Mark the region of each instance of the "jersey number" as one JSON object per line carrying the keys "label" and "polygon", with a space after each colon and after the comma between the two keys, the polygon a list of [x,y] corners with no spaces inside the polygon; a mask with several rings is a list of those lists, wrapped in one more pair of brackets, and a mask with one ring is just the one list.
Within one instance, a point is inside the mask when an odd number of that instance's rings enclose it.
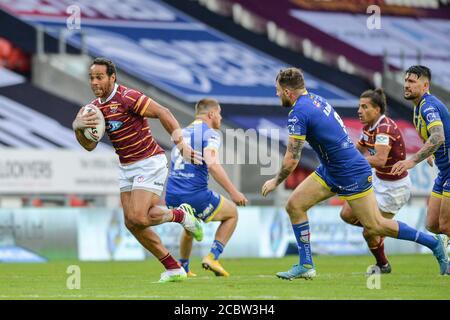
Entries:
{"label": "jersey number", "polygon": [[174,166],[174,170],[184,170],[185,166],[184,158],[182,156],[179,150],[177,148],[175,151],[174,158],[175,156]]}
{"label": "jersey number", "polygon": [[[343,121],[337,113],[338,112],[333,111],[334,117],[343,129],[346,134],[348,134],[348,133],[343,122]],[[323,111],[327,116],[329,116],[332,110],[332,108],[330,104],[328,103],[326,103],[326,105]]]}
{"label": "jersey number", "polygon": [[[175,147],[175,155],[174,153],[175,160],[173,164],[173,169],[176,170],[184,170],[184,166],[186,163],[186,162],[181,154],[180,150],[177,150],[179,149]],[[185,142],[186,140],[186,144],[191,145],[191,138],[187,136],[185,136],[184,139]]]}

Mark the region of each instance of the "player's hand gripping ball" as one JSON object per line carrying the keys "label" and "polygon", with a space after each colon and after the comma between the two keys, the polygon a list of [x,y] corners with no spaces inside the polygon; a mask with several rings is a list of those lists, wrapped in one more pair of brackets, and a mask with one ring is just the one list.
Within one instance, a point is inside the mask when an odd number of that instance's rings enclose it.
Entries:
{"label": "player's hand gripping ball", "polygon": [[102,113],[99,109],[99,108],[92,104],[87,104],[84,108],[82,112],[82,115],[86,114],[90,112],[95,112],[99,121],[95,128],[85,128],[84,130],[84,134],[86,138],[92,141],[96,142],[100,141],[104,134],[105,130],[105,121]]}

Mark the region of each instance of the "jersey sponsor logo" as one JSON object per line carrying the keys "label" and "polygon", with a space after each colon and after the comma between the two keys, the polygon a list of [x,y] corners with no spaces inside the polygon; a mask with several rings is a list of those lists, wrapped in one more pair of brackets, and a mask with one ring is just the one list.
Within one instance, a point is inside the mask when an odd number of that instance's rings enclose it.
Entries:
{"label": "jersey sponsor logo", "polygon": [[349,185],[345,186],[343,186],[339,185],[338,188],[340,191],[344,191],[351,192],[356,191],[360,188],[360,184],[359,186],[358,182],[356,182]]}
{"label": "jersey sponsor logo", "polygon": [[293,125],[289,125],[288,128],[289,135],[294,135],[296,134],[295,130],[295,126]]}
{"label": "jersey sponsor logo", "polygon": [[295,117],[294,115],[294,117],[288,119],[288,122],[293,124],[295,125],[299,120],[296,115]]}
{"label": "jersey sponsor logo", "polygon": [[438,116],[438,113],[436,112],[435,112],[428,114],[426,117],[428,122],[430,123],[436,120],[437,120]]}
{"label": "jersey sponsor logo", "polygon": [[379,134],[379,135],[376,136],[376,140],[375,143],[381,145],[389,145],[389,138],[388,136]]}
{"label": "jersey sponsor logo", "polygon": [[353,144],[351,141],[346,141],[342,143],[341,144],[341,148],[344,149],[350,148],[348,147]]}
{"label": "jersey sponsor logo", "polygon": [[208,203],[210,204],[203,210],[203,214],[204,216],[208,215],[213,211],[214,207],[212,203]]}
{"label": "jersey sponsor logo", "polygon": [[106,131],[110,133],[113,132],[117,130],[122,126],[123,122],[121,121],[107,121],[106,124]]}
{"label": "jersey sponsor logo", "polygon": [[152,183],[157,186],[164,187],[164,183],[163,182],[155,181]]}
{"label": "jersey sponsor logo", "polygon": [[208,144],[212,144],[212,145],[216,146],[220,144],[220,138],[216,135],[212,135],[208,137]]}
{"label": "jersey sponsor logo", "polygon": [[425,112],[432,110],[434,110],[436,109],[432,106],[431,106],[427,107],[427,108],[422,111]]}
{"label": "jersey sponsor logo", "polygon": [[219,139],[219,137],[215,135],[211,135],[209,138],[209,139],[218,141]]}
{"label": "jersey sponsor logo", "polygon": [[204,219],[211,214],[211,213],[214,209],[214,208],[213,204],[209,203],[209,205],[202,211],[204,212],[196,213],[196,217],[203,220]]}
{"label": "jersey sponsor logo", "polygon": [[444,188],[448,189],[450,186],[450,179],[447,179],[443,185],[443,189]]}
{"label": "jersey sponsor logo", "polygon": [[287,126],[289,134],[292,135],[297,134],[296,131],[296,125],[299,120],[297,116],[295,116],[288,119],[288,126]]}

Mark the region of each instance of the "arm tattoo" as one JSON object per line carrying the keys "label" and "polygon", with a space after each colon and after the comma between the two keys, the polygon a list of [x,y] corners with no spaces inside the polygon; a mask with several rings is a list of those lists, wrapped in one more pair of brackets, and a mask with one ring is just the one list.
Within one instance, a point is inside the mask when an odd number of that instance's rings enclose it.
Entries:
{"label": "arm tattoo", "polygon": [[[297,160],[299,160],[301,155],[302,147],[303,149],[304,140],[300,139],[295,139],[292,143],[290,138],[288,145],[288,152],[292,154],[292,159]],[[283,163],[282,167],[276,178],[277,178],[277,185],[284,181],[290,174],[292,172],[292,168],[287,168],[284,163]]]}
{"label": "arm tattoo", "polygon": [[301,153],[302,147],[303,149],[304,140],[300,139],[295,139],[295,141],[293,142],[289,141],[288,146],[288,150],[291,154],[292,152],[292,158],[298,160],[300,159]]}
{"label": "arm tattoo", "polygon": [[440,146],[445,140],[444,130],[442,125],[438,125],[430,128],[430,135],[428,139],[422,148],[411,158],[415,163],[419,163],[433,154]]}

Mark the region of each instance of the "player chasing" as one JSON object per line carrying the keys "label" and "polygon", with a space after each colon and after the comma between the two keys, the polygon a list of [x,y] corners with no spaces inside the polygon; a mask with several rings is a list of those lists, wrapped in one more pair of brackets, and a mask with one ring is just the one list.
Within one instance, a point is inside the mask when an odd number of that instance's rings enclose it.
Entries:
{"label": "player chasing", "polygon": [[305,139],[309,143],[319,157],[321,165],[296,188],[290,196],[285,207],[290,219],[298,246],[299,256],[299,263],[293,266],[290,270],[276,274],[279,278],[291,280],[295,278],[311,279],[316,275],[310,243],[310,231],[307,212],[314,205],[331,197],[336,194],[347,201],[352,210],[352,214],[363,226],[368,237],[379,236],[386,236],[415,242],[430,248],[439,263],[440,274],[445,274],[447,267],[447,255],[442,237],[438,235],[432,236],[418,231],[401,222],[384,218],[379,211],[372,185],[372,172],[369,163],[356,149],[348,135],[341,119],[328,102],[321,97],[308,92],[305,87],[303,75],[299,69],[293,68],[287,68],[279,72],[276,79],[276,91],[283,107],[292,108],[288,117],[288,125],[289,137],[287,150],[284,157],[281,169],[275,178],[266,181],[262,188],[262,195],[266,196],[288,177],[298,164]]}
{"label": "player chasing", "polygon": [[[126,226],[139,242],[157,258],[167,270],[161,274],[160,282],[180,281],[187,278],[186,273],[165,247],[158,236],[150,227],[168,222],[176,222],[181,224],[195,239],[200,241],[203,236],[202,224],[195,218],[189,205],[185,204],[171,210],[161,208],[157,206],[162,192],[168,171],[167,162],[164,151],[152,137],[146,118],[157,118],[172,137],[181,154],[196,163],[201,163],[201,158],[183,139],[179,125],[177,121],[169,110],[138,91],[126,87],[116,83],[116,70],[112,61],[104,58],[95,58],[90,67],[89,76],[91,89],[96,97],[91,103],[100,109],[105,119],[107,133],[120,160],[119,171],[119,181],[121,202],[123,207]],[[73,123],[73,127],[78,141],[86,150],[91,151],[96,147],[97,143],[86,138],[83,133],[85,128],[94,128],[99,124],[99,120],[94,112],[87,113],[82,115],[84,106],[78,113]]]}
{"label": "player chasing", "polygon": [[[380,88],[375,90],[367,90],[361,94],[359,102],[358,115],[361,122],[365,125],[360,139],[356,147],[366,158],[370,165],[375,171],[372,182],[378,207],[383,217],[389,219],[393,219],[394,215],[407,203],[410,197],[411,182],[407,170],[400,175],[395,175],[390,172],[393,165],[397,162],[406,158],[406,153],[405,144],[402,135],[395,122],[385,115],[387,106],[386,101],[386,97],[382,89]],[[384,237],[376,235],[369,235],[364,228],[363,235],[370,250],[376,259],[376,265],[379,269],[381,273],[391,273],[391,266],[384,252]],[[341,212],[341,218],[346,222],[350,224],[362,227],[358,219],[354,216],[351,208],[348,203],[345,203]],[[375,271],[374,265],[370,270]]]}
{"label": "player chasing", "polygon": [[[214,221],[220,221],[210,253],[202,259],[202,266],[207,270],[211,270],[215,275],[228,277],[229,273],[222,267],[218,260],[237,225],[238,214],[236,205],[245,206],[247,202],[246,198],[232,183],[219,161],[219,149],[221,142],[220,135],[215,130],[220,129],[221,121],[221,108],[218,102],[212,99],[202,99],[195,105],[195,120],[187,127],[183,129],[184,140],[190,144],[193,149],[202,152],[204,161],[202,165],[194,165],[185,161],[176,147],[172,150],[171,169],[168,181],[165,200],[168,207],[176,207],[188,202],[194,210],[195,216],[205,222]],[[197,276],[189,268],[189,258],[192,250],[193,238],[192,233],[183,230],[180,242],[180,262],[189,276]],[[231,201],[219,194],[208,189],[208,181],[209,173],[229,194]]]}
{"label": "player chasing", "polygon": [[[415,154],[408,159],[399,162],[394,165],[392,169],[393,174],[401,175],[407,170],[412,168],[422,161],[433,155],[439,172],[434,184],[428,204],[426,226],[427,230],[436,234],[445,234],[445,243],[447,248],[450,235],[450,156],[449,152],[450,130],[450,114],[448,109],[440,100],[430,93],[431,73],[430,69],[424,66],[416,65],[409,68],[405,71],[404,85],[404,99],[414,102],[414,126],[425,143],[423,147]],[[447,274],[450,274],[450,261],[447,268]]]}

